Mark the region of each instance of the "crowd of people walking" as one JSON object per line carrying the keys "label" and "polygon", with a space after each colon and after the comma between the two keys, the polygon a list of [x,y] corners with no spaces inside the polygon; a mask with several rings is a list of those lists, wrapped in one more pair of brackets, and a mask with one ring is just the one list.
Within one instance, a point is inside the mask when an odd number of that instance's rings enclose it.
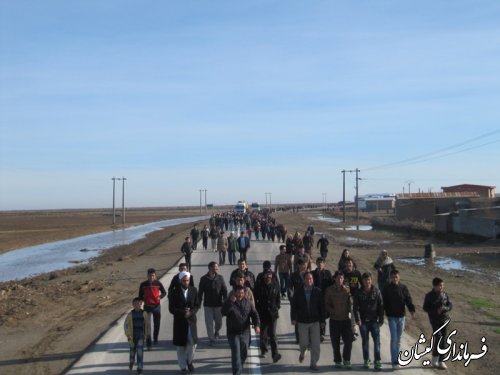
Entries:
{"label": "crowd of people walking", "polygon": [[[221,330],[225,316],[227,341],[231,350],[231,368],[234,375],[241,375],[248,355],[252,325],[259,338],[260,356],[265,357],[270,349],[272,362],[277,363],[281,358],[277,333],[278,319],[289,319],[295,330],[295,339],[298,346],[298,362],[303,363],[309,352],[309,370],[319,371],[318,362],[320,358],[321,344],[325,339],[327,319],[333,354],[333,368],[348,370],[352,368],[351,353],[354,341],[361,335],[363,367],[382,371],[380,335],[380,328],[387,319],[391,338],[389,350],[393,370],[399,368],[400,341],[404,330],[407,310],[414,317],[415,309],[409,289],[401,283],[400,275],[387,251],[383,250],[373,266],[377,276],[377,287],[372,272],[359,270],[348,249],[344,249],[335,270],[327,270],[328,240],[323,233],[315,244],[321,255],[313,263],[314,228],[309,224],[303,237],[297,230],[293,236],[288,234],[285,226],[277,223],[268,212],[242,215],[230,212],[213,216],[200,232],[195,225],[181,247],[186,262],[179,264],[179,273],[174,276],[168,289],[168,309],[173,316],[173,343],[177,349],[177,360],[181,372],[195,372],[194,355],[198,341],[197,315],[202,305],[209,346],[221,345]],[[137,361],[137,373],[142,374],[144,344],[149,349],[158,342],[161,314],[160,301],[167,293],[161,282],[156,279],[156,271],[150,268],[147,273],[148,279],[141,284],[138,297],[133,300],[133,308],[125,323],[125,331],[130,344],[130,370]],[[425,297],[424,310],[428,313],[433,329],[442,325],[452,307],[449,297],[443,290],[443,279],[434,278],[432,291]],[[263,263],[263,270],[257,276],[248,268],[247,257],[253,232],[255,241],[277,241],[279,254],[273,254],[274,264],[270,260]],[[197,288],[191,273],[191,256],[201,238],[203,251],[218,252],[219,258],[208,263],[208,272],[202,276]],[[219,272],[219,267],[227,264],[236,266],[228,279],[229,289],[224,278]],[[445,365],[436,348],[433,354],[433,366],[445,370]],[[282,301],[290,303],[290,316],[279,315]],[[369,356],[370,336],[373,343],[373,357]],[[213,239],[208,250],[208,238]]]}

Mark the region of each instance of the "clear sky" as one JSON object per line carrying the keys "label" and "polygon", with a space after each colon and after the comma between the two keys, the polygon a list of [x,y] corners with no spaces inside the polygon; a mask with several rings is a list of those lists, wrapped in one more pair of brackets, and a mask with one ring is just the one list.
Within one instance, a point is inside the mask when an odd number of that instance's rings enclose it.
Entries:
{"label": "clear sky", "polygon": [[[337,201],[342,198],[342,170],[361,169],[359,193],[397,193],[410,186],[412,191],[439,191],[442,186],[465,183],[500,186],[500,0],[441,1],[227,0],[170,1],[80,0],[69,1],[9,0],[0,1],[0,210],[22,209],[111,207],[112,177],[126,176],[125,195],[126,206],[198,205],[200,189],[207,189],[208,203],[230,204],[242,199],[264,203],[269,191],[273,202],[310,202]],[[346,174],[346,198],[354,199],[355,174]],[[117,186],[117,205],[121,200],[121,182]]]}

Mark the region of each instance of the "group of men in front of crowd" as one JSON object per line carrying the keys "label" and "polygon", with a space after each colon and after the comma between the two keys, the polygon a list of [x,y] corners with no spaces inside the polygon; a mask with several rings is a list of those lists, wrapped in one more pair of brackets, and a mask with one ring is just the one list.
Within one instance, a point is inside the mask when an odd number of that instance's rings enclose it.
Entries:
{"label": "group of men in front of crowd", "polygon": [[[273,269],[270,261],[264,262],[262,272],[255,276],[247,267],[246,251],[239,254],[238,267],[232,273],[229,280],[232,290],[228,291],[223,275],[219,275],[219,263],[213,261],[208,264],[208,272],[201,278],[197,289],[190,271],[190,253],[185,262],[179,265],[179,273],[174,276],[168,289],[169,311],[174,317],[173,343],[177,348],[177,359],[181,372],[194,372],[193,358],[198,339],[196,315],[202,304],[209,346],[213,346],[220,342],[223,315],[226,317],[226,335],[231,351],[231,364],[233,375],[241,374],[248,355],[252,325],[260,338],[260,354],[265,357],[270,348],[272,361],[276,363],[281,359],[276,331],[282,299],[289,299],[291,323],[295,326],[296,340],[299,345],[299,363],[304,362],[308,350],[310,354],[310,371],[319,371],[320,345],[325,336],[327,318],[333,351],[335,368],[351,369],[351,356],[352,344],[359,332],[361,336],[364,367],[370,369],[369,336],[373,339],[374,370],[381,371],[380,327],[384,322],[384,311],[387,318],[391,337],[390,348],[392,369],[397,369],[400,343],[405,324],[406,309],[414,316],[415,310],[409,290],[400,280],[400,276],[386,252],[382,252],[375,265],[379,274],[377,287],[370,272],[361,273],[345,249],[338,268],[333,274],[327,269],[324,257],[317,258],[314,271],[309,253],[300,244],[293,254],[288,253],[286,245],[280,245]],[[131,346],[129,368],[132,369],[137,356],[137,373],[142,374],[144,342],[148,348],[157,343],[160,324],[160,300],[168,294],[161,282],[157,280],[155,269],[149,269],[147,280],[141,284],[138,297],[133,302],[133,308],[126,320],[125,331]],[[443,281],[437,277],[433,281],[433,290],[426,295],[423,309],[428,313],[434,332],[449,318],[448,313],[452,306],[448,296],[443,290]],[[433,353],[433,364],[436,368],[445,369],[445,365],[435,346]],[[186,254],[188,245],[192,249],[191,238],[187,237],[182,251]],[[443,336],[447,333],[442,330],[438,333]],[[391,265],[388,271],[382,267]],[[144,311],[140,308],[143,301]],[[324,246],[322,255],[326,255]],[[240,238],[248,238],[243,234]]]}

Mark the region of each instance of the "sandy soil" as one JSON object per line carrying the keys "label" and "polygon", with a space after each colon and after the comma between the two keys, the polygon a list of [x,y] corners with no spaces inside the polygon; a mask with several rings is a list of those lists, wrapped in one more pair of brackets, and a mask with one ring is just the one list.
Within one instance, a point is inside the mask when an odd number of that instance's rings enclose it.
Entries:
{"label": "sandy soil", "polygon": [[[156,232],[133,244],[109,250],[89,264],[24,280],[0,284],[0,374],[61,374],[72,364],[94,340],[128,309],[131,296],[135,295],[148,267],[154,264],[160,274],[165,273],[180,257],[179,249],[191,226],[186,224]],[[470,374],[477,371],[482,374],[494,374],[499,364],[499,356],[494,352],[500,341],[499,307],[498,282],[486,274],[472,274],[461,271],[452,272],[409,265],[397,261],[398,257],[422,255],[424,246],[434,239],[395,235],[385,232],[349,232],[349,236],[356,237],[375,242],[371,244],[354,244],[343,239],[347,232],[334,231],[333,224],[310,220],[316,215],[312,212],[290,213],[276,213],[278,221],[285,223],[290,231],[297,229],[302,232],[311,221],[318,232],[325,232],[331,240],[328,267],[335,270],[342,248],[349,247],[361,271],[370,270],[384,241],[392,241],[383,245],[396,260],[402,275],[402,282],[408,284],[417,308],[417,319],[408,323],[409,332],[416,338],[422,331],[428,336],[431,332],[426,314],[422,310],[423,297],[430,288],[432,278],[437,275],[443,278],[454,306],[452,313],[452,329],[457,329],[456,342],[469,342],[469,352],[479,352],[481,336],[485,336],[490,350],[485,358],[471,363],[466,369],[462,362],[448,363],[451,374]],[[6,221],[0,214],[0,235],[2,240],[10,237],[10,245],[4,246],[3,250],[110,229],[108,216],[101,217],[102,213],[73,212],[65,213],[49,225],[46,215],[11,214]],[[483,252],[495,254],[494,260],[500,252],[498,241],[476,244],[434,244],[438,255]],[[136,223],[168,218],[154,212],[151,216],[145,215]],[[127,221],[132,222],[132,214],[127,211]],[[195,210],[183,216],[198,215]]]}

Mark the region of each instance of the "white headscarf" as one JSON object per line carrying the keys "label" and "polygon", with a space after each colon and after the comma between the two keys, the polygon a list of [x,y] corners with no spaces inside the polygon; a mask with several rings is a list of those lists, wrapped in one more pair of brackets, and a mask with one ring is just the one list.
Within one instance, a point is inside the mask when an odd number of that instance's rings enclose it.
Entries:
{"label": "white headscarf", "polygon": [[187,276],[190,278],[191,276],[190,272],[186,271],[183,271],[179,273],[179,280],[181,280]]}

